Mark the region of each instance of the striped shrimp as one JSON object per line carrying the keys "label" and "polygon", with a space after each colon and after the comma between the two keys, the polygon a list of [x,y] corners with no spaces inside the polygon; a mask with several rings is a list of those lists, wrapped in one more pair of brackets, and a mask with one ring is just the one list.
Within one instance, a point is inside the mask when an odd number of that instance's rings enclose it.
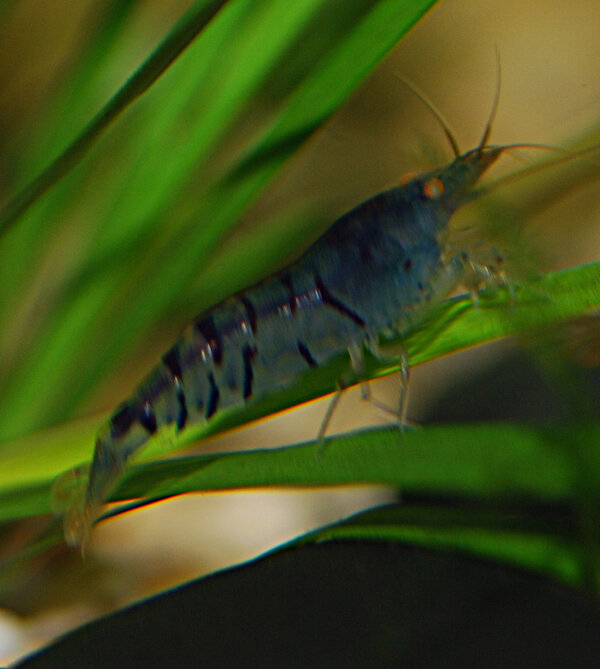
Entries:
{"label": "striped shrimp", "polygon": [[[447,166],[415,176],[407,182],[380,193],[340,217],[294,264],[260,283],[221,302],[194,320],[127,401],[120,405],[98,432],[87,489],[66,515],[65,534],[69,544],[83,544],[94,521],[130,457],[162,426],[173,425],[180,431],[190,424],[210,420],[220,409],[236,405],[291,384],[301,373],[349,350],[355,371],[361,371],[364,346],[379,355],[375,342],[378,334],[389,330],[400,335],[421,320],[433,303],[444,298],[468,275],[482,269],[494,275],[494,268],[477,266],[464,251],[448,258],[443,249],[450,219],[458,208],[477,197],[474,187],[486,171],[508,147],[486,145],[499,96],[478,147],[460,155],[449,129],[440,119],[457,155]],[[407,381],[408,361],[404,352],[401,365]],[[404,413],[401,407],[398,417],[402,422]]]}

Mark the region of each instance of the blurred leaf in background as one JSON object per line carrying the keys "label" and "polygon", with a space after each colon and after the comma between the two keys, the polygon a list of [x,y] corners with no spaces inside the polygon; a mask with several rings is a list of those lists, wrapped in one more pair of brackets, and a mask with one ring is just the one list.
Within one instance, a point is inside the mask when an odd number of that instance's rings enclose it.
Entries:
{"label": "blurred leaf in background", "polygon": [[[2,212],[0,216],[0,414],[1,518],[14,519],[47,510],[48,476],[90,455],[101,414],[126,397],[186,323],[200,311],[293,260],[343,210],[395,182],[403,170],[432,166],[414,158],[427,142],[440,161],[441,132],[426,110],[398,85],[392,73],[398,69],[418,83],[457,125],[463,150],[479,138],[493,97],[493,43],[499,44],[505,75],[493,142],[537,141],[584,149],[600,141],[596,122],[598,94],[585,67],[594,62],[593,3],[578,3],[566,17],[561,3],[500,3],[493,9],[474,2],[440,3],[353,99],[353,104],[320,133],[316,133],[434,1],[246,0],[149,3],[143,1],[62,3],[2,4],[0,114]],[[534,266],[552,268],[598,259],[597,164],[582,159],[497,192],[482,206],[465,213],[458,226],[486,210],[497,227],[511,226],[517,257],[534,249]],[[229,485],[365,482],[372,450],[383,446],[375,432],[346,450],[340,440],[338,464],[315,478],[309,449],[305,469],[296,461],[305,451],[281,455],[285,468],[249,454],[254,468],[249,482],[235,478],[236,461],[244,471],[244,453],[222,461]],[[477,313],[463,300],[446,304],[436,319],[415,335],[415,360],[432,357],[510,332],[511,319],[493,318],[498,304],[506,310],[506,293]],[[56,549],[56,563],[41,562],[39,580],[19,561],[4,569],[4,602],[23,614],[35,610],[35,594],[60,572],[64,551]],[[558,314],[579,314],[597,303],[597,266],[549,276]],[[59,601],[83,600],[104,579],[101,558],[89,558],[84,572],[73,556],[62,564],[68,580],[85,573],[75,593],[57,588]],[[114,593],[99,608],[109,608],[134,596],[135,588],[114,567],[116,561],[138,567],[142,560],[118,541],[120,556],[107,553]],[[322,383],[318,392],[308,383],[292,396],[216,424],[220,430],[331,390]],[[194,479],[207,463],[189,461],[173,480],[169,469],[157,496],[211,486]],[[545,480],[543,449],[533,457],[531,433],[517,430],[504,467],[508,470],[523,445],[523,475],[530,465]],[[475,451],[488,475],[484,454],[503,448],[493,423],[478,433]],[[301,418],[274,441],[298,442],[316,433],[320,419]],[[426,472],[456,432],[445,427],[416,469]],[[466,430],[464,459],[453,453],[454,472],[474,457],[472,433]],[[37,531],[5,528],[4,555],[14,556],[13,536]],[[153,464],[134,471],[151,491]],[[567,569],[553,569],[562,577],[577,581],[571,552]],[[216,566],[203,558],[191,560],[193,573]],[[245,446],[266,444],[261,436],[236,436]],[[510,545],[496,540],[489,554],[510,553]],[[234,543],[235,528],[214,517],[215,526],[228,526],[226,542]],[[61,535],[56,527],[39,544],[46,548]],[[349,457],[359,471],[340,478]],[[308,525],[334,519],[323,509]],[[368,480],[390,484],[379,471]],[[445,381],[434,372],[437,393]],[[413,397],[420,397],[418,371]],[[537,563],[519,552],[521,563]],[[144,511],[135,520],[143,527]]]}

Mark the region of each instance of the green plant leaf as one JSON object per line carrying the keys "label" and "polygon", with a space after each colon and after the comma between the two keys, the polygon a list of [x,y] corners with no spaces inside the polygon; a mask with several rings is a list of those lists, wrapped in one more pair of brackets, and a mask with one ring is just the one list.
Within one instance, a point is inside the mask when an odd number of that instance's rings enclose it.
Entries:
{"label": "green plant leaf", "polygon": [[[415,487],[440,493],[489,496],[528,495],[551,500],[567,499],[572,493],[575,470],[569,453],[548,445],[549,433],[541,428],[498,424],[498,425],[430,427],[400,434],[397,428],[376,428],[328,439],[323,453],[315,443],[291,446],[281,449],[193,456],[130,466],[113,497],[115,501],[143,496],[159,498],[200,490],[219,490],[270,485],[285,486],[342,485],[356,483],[376,483],[395,486],[405,490]],[[49,491],[53,472],[29,481],[32,503],[27,507],[21,490],[18,504],[10,504],[11,490],[5,488],[1,508],[14,513],[18,506],[25,515],[50,512]],[[598,436],[594,428],[580,428],[580,433],[590,438]],[[560,434],[574,436],[572,430],[565,428]],[[0,519],[14,517],[5,513]],[[39,492],[47,490],[46,498]],[[42,499],[43,505],[35,507]]]}
{"label": "green plant leaf", "polygon": [[[71,174],[50,191],[2,241],[10,261],[0,268],[0,332],[13,349],[6,362],[9,373],[0,390],[0,411],[12,419],[0,426],[2,437],[15,436],[76,415],[116,364],[136,346],[187,287],[224,238],[295,149],[322,124],[434,1],[362,0],[340,14],[337,3],[308,0],[290,6],[286,0],[234,0],[228,3],[143,97],[127,111]],[[230,156],[221,170],[212,167],[220,148],[245,112],[250,114],[257,95],[275,92],[272,117],[245,142],[245,150]],[[38,278],[39,260],[58,233],[84,236],[86,240],[72,262],[60,267],[49,283]],[[39,326],[32,332],[25,306],[42,295],[45,307],[35,315]],[[149,67],[148,83],[175,53],[168,52],[158,66]],[[215,293],[206,296],[206,306],[223,296]],[[282,71],[291,75],[282,90]],[[46,393],[48,379],[52,379],[53,393]],[[30,402],[37,395],[46,397],[43,402]],[[310,49],[303,48],[310,38]]]}
{"label": "green plant leaf", "polygon": [[226,0],[202,1],[195,4],[155,51],[95,116],[82,132],[64,152],[20,192],[0,209],[0,234],[4,233],[36,200],[52,187],[79,163],[99,137],[119,115],[154,83],[224,5]]}
{"label": "green plant leaf", "polygon": [[410,495],[403,495],[402,504],[388,505],[358,513],[345,520],[316,530],[291,542],[291,546],[332,541],[371,541],[412,543],[423,546],[456,550],[527,568],[578,586],[582,584],[582,557],[579,545],[580,531],[577,515],[567,505],[507,502],[492,504],[481,498],[424,498],[413,500]]}
{"label": "green plant leaf", "polygon": [[[400,433],[396,427],[376,428],[329,438],[324,447],[311,442],[278,449],[191,456],[130,466],[111,499],[115,502],[143,496],[142,500],[112,509],[106,518],[170,496],[199,491],[234,490],[269,486],[292,487],[344,485],[361,483],[391,486],[402,492],[403,505],[379,510],[317,531],[299,539],[299,543],[340,539],[416,542],[432,546],[457,547],[473,553],[528,566],[575,584],[582,581],[582,543],[581,496],[588,496],[590,479],[596,491],[600,482],[600,455],[589,452],[585,472],[581,473],[581,454],[568,444],[595,444],[600,436],[600,425],[548,428],[494,423],[477,425],[442,425]],[[50,511],[50,480],[0,494],[0,521]],[[60,540],[62,530],[57,527],[41,536],[39,550]]]}
{"label": "green plant leaf", "polygon": [[[475,308],[468,297],[449,300],[441,305],[422,328],[417,330],[407,339],[412,364],[420,364],[442,355],[504,336],[562,321],[600,305],[600,262],[543,276],[533,287],[516,290],[516,304],[507,292],[491,296],[482,296],[480,305]],[[48,487],[51,479],[62,471],[91,458],[94,434],[100,421],[98,416],[4,443],[0,456],[0,490],[6,491],[5,506],[9,519],[14,511],[14,505],[8,502],[13,489],[20,499],[18,503],[25,514],[46,512],[49,507],[29,507],[24,503],[20,486],[32,486],[31,495],[39,500],[36,484]],[[221,431],[235,427],[334,391],[338,379],[350,373],[347,358],[342,356],[321,368],[308,373],[288,389],[244,405],[219,412],[210,422],[190,427],[175,439],[158,438],[141,454],[142,458],[154,457],[168,448],[177,448]],[[394,362],[379,361],[369,358],[367,373],[372,377],[395,372]],[[27,467],[23,468],[23,453],[27,453]],[[136,494],[157,495],[156,491],[143,493],[139,489]]]}

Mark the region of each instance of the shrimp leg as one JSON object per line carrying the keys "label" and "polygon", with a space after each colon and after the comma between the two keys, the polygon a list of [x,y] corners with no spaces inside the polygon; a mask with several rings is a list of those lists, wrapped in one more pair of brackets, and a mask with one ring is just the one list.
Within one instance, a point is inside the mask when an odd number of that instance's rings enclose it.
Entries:
{"label": "shrimp leg", "polygon": [[373,398],[369,382],[361,383],[361,393],[363,401],[367,401],[376,408],[384,413],[393,417],[397,423],[401,432],[407,424],[406,417],[408,402],[408,389],[410,374],[409,360],[407,351],[405,346],[401,343],[394,354],[383,354],[375,340],[368,340],[367,345],[371,353],[380,361],[388,361],[391,363],[399,365],[399,386],[398,403],[396,408],[391,407]]}
{"label": "shrimp leg", "polygon": [[[384,355],[374,339],[369,338],[366,343],[370,352],[379,360],[387,360],[394,364],[399,363],[400,369],[400,390],[398,407],[394,409],[372,397],[369,381],[360,381],[361,399],[368,402],[373,406],[386,414],[394,417],[400,429],[406,424],[407,393],[409,374],[408,356],[405,347],[401,346],[399,352],[394,355]],[[345,381],[341,380],[337,383],[338,387],[329,404],[317,435],[317,441],[322,449],[326,432],[332,417],[339,404],[342,394],[347,387]],[[354,373],[361,377],[365,376],[365,368],[363,350],[358,344],[352,344],[348,349]]]}

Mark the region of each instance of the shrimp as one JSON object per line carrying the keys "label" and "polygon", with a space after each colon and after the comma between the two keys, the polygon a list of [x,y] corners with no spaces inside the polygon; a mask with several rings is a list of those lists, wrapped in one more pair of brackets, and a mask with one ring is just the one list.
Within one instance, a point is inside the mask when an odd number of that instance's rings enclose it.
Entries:
{"label": "shrimp", "polygon": [[[355,370],[360,370],[365,345],[378,356],[377,334],[390,331],[400,336],[421,320],[434,303],[446,297],[466,276],[482,270],[488,278],[495,269],[475,264],[464,251],[448,257],[444,250],[449,221],[458,208],[477,197],[474,188],[484,173],[508,147],[487,145],[498,95],[479,146],[461,155],[450,132],[440,119],[457,155],[448,165],[413,177],[405,183],[377,194],[340,217],[294,264],[258,284],[227,299],[201,314],[191,323],[128,400],[121,404],[99,431],[86,491],[65,516],[65,533],[68,544],[83,544],[101,507],[130,459],[162,426],[174,425],[179,432],[192,423],[209,420],[221,409],[242,403],[290,385],[300,374],[348,350]],[[407,354],[402,352],[402,370],[408,371]],[[404,409],[399,410],[399,420],[404,420]]]}

